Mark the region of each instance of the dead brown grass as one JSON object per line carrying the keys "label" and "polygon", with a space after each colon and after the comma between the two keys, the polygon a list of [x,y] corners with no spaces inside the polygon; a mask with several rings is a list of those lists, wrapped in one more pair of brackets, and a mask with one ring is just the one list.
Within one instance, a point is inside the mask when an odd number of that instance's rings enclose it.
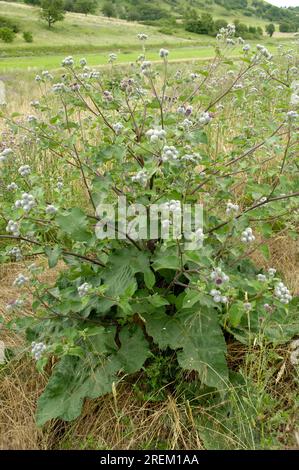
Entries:
{"label": "dead brown grass", "polygon": [[270,251],[270,258],[268,261],[257,249],[251,256],[258,266],[266,269],[272,267],[276,269],[278,273],[281,273],[291,291],[298,296],[299,292],[299,248],[298,241],[293,240],[286,234],[280,234],[274,240],[269,240],[267,244]]}

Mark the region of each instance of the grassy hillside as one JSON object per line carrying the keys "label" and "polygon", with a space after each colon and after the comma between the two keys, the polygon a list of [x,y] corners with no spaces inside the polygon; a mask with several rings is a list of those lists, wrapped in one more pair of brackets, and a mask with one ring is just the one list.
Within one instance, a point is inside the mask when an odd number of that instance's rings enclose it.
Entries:
{"label": "grassy hillside", "polygon": [[56,23],[54,27],[50,30],[46,25],[39,17],[39,8],[17,3],[10,3],[0,1],[0,15],[17,21],[21,31],[31,31],[35,41],[31,44],[25,43],[22,37],[19,33],[13,43],[9,44],[0,43],[1,56],[10,55],[14,55],[16,51],[20,50],[24,53],[33,51],[36,53],[59,52],[93,50],[99,50],[123,48],[139,47],[138,41],[136,37],[139,32],[146,32],[149,36],[149,44],[152,45],[178,43],[188,43],[191,39],[198,39],[197,35],[180,30],[178,35],[169,35],[161,34],[157,28],[117,19],[110,19],[103,17],[92,15],[86,15],[67,12],[63,22]]}
{"label": "grassy hillside", "polygon": [[[158,20],[159,13],[156,14],[156,18],[154,18],[155,14],[152,10],[157,8],[166,11],[168,15],[160,15],[163,22],[163,17],[168,21],[170,16],[176,18],[184,18],[192,9],[198,14],[209,13],[216,19],[223,19],[230,21],[237,19],[249,25],[259,26],[263,26],[271,21],[276,22],[294,18],[294,14],[299,13],[294,9],[284,9],[274,6],[263,0],[160,0],[162,1],[154,0],[149,2],[148,0],[112,0],[111,4],[114,11],[113,16],[123,17],[130,19],[153,19]],[[100,9],[108,0],[98,0]]]}
{"label": "grassy hillside", "polygon": [[[107,50],[127,49],[131,50],[140,48],[136,37],[138,33],[143,32],[149,35],[148,46],[169,45],[184,46],[191,43],[211,44],[211,38],[185,31],[181,24],[184,16],[188,10],[194,9],[199,13],[208,12],[212,14],[215,19],[225,19],[228,23],[237,19],[249,26],[251,25],[265,27],[266,20],[256,16],[248,10],[253,1],[248,0],[248,9],[234,8],[229,10],[222,5],[216,3],[224,0],[164,0],[157,4],[143,0],[114,0],[113,4],[118,18],[109,18],[101,16],[101,9],[106,0],[98,0],[98,15],[89,15],[67,12],[64,21],[56,23],[53,28],[49,29],[39,16],[39,8],[26,5],[22,3],[5,2],[0,0],[0,15],[15,21],[19,25],[20,31],[13,43],[7,44],[0,42],[0,56],[38,55],[47,53],[84,52],[93,52]],[[127,21],[120,18],[128,13],[128,7],[138,12],[140,1],[155,7],[157,6],[167,12],[166,17],[158,22],[153,22],[153,26]],[[33,33],[34,42],[32,44],[24,42],[21,31],[29,31]],[[238,2],[247,0],[228,0],[228,2]],[[171,27],[165,27],[166,22],[171,22]],[[253,16],[245,16],[249,14]]]}

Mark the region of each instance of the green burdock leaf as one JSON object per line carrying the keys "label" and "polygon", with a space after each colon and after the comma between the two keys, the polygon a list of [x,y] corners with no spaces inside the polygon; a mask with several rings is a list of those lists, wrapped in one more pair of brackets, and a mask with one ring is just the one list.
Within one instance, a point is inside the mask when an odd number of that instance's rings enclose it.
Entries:
{"label": "green burdock leaf", "polygon": [[80,414],[84,398],[87,397],[93,398],[108,393],[111,389],[112,384],[116,379],[116,373],[120,366],[118,361],[114,357],[106,359],[101,366],[99,366],[95,372],[88,369],[88,364],[76,357],[72,356],[64,356],[55,367],[51,377],[46,388],[38,401],[36,419],[38,426],[41,426],[51,419],[59,417],[64,420],[69,421],[74,419]]}
{"label": "green burdock leaf", "polygon": [[85,242],[91,238],[91,233],[87,230],[88,226],[88,220],[86,216],[82,210],[78,208],[74,208],[66,215],[58,215],[56,218],[57,223],[62,231],[70,236],[73,240]]}
{"label": "green burdock leaf", "polygon": [[148,268],[145,272],[144,270],[144,280],[145,284],[148,289],[152,289],[155,284],[155,280],[156,281],[154,273],[149,269]]}
{"label": "green burdock leaf", "polygon": [[124,371],[129,374],[139,371],[150,354],[149,344],[145,337],[143,331],[138,325],[134,325],[130,327],[127,326],[122,329],[119,336],[121,346],[117,353],[117,356],[121,364]]}
{"label": "green burdock leaf", "polygon": [[162,254],[154,260],[153,267],[154,270],[157,271],[164,269],[178,270],[180,267],[180,258],[174,255],[164,255]]}
{"label": "green burdock leaf", "polygon": [[150,354],[149,346],[141,328],[137,325],[124,327],[119,336],[121,344],[119,350],[107,357],[103,356],[95,362],[91,363],[75,356],[64,356],[55,367],[49,381],[47,386],[38,401],[37,413],[36,418],[38,426],[41,426],[51,419],[56,418],[60,418],[67,421],[71,421],[80,415],[84,398],[96,398],[112,391],[112,384],[118,380],[117,373],[120,371],[130,374],[139,371]]}
{"label": "green burdock leaf", "polygon": [[148,334],[153,337],[154,341],[158,344],[161,349],[168,347],[178,350],[178,359],[179,363],[183,369],[197,371],[202,382],[207,385],[215,388],[222,389],[228,378],[228,372],[226,360],[226,346],[223,334],[216,314],[214,310],[200,311],[186,311],[177,312],[175,316],[170,316],[161,311],[149,314],[142,315],[146,322],[145,326]]}
{"label": "green burdock leaf", "polygon": [[154,295],[149,297],[148,298],[149,302],[154,306],[156,307],[160,307],[165,305],[169,305],[169,302],[164,298],[157,294]]}
{"label": "green burdock leaf", "polygon": [[44,251],[48,258],[48,262],[49,268],[54,268],[57,264],[60,256],[62,252],[62,249],[57,245],[53,246],[55,247],[48,247],[50,246],[45,247]]}
{"label": "green burdock leaf", "polygon": [[229,312],[229,319],[231,324],[234,328],[238,326],[239,325],[244,314],[244,310],[243,303],[239,302],[237,302],[230,307]]}
{"label": "green burdock leaf", "polygon": [[198,130],[191,134],[191,141],[195,144],[207,144],[208,142],[207,134],[204,131]]}

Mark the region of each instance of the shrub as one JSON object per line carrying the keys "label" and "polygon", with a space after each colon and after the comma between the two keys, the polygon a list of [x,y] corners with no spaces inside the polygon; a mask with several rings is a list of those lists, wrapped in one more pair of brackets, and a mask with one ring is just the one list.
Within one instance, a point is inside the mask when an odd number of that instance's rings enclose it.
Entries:
{"label": "shrub", "polygon": [[113,3],[109,2],[105,2],[103,5],[101,10],[104,15],[108,17],[115,17],[117,16],[116,11],[115,5]]}
{"label": "shrub", "polygon": [[33,41],[33,37],[32,33],[28,31],[24,31],[23,33],[23,37],[24,41],[28,43],[32,43]]}
{"label": "shrub", "polygon": [[169,27],[165,26],[161,28],[160,27],[158,31],[162,34],[171,35],[173,34],[173,30]]}
{"label": "shrub", "polygon": [[97,9],[97,1],[95,0],[76,0],[73,5],[72,11],[85,14],[86,15],[95,13]]}
{"label": "shrub", "polygon": [[266,29],[267,34],[271,37],[272,37],[275,31],[275,25],[272,23],[268,24],[267,24],[265,29]]}
{"label": "shrub", "polygon": [[[290,86],[289,57],[281,50],[276,62],[262,44],[253,52],[242,44],[243,60],[227,61],[225,53],[231,44],[231,26],[218,37],[217,52],[214,62],[177,70],[168,64],[169,51],[161,49],[158,69],[142,58],[126,70],[112,66],[106,75],[87,66],[85,58],[77,65],[70,56],[63,60],[64,71],[54,79],[47,71],[36,77],[46,95],[32,105],[34,111],[20,125],[20,116],[7,117],[16,139],[15,148],[1,149],[1,216],[6,227],[0,238],[14,244],[4,248],[1,258],[23,260],[23,268],[14,281],[16,295],[7,306],[9,312],[22,309],[32,293],[34,315],[13,316],[4,326],[27,334],[28,345],[40,371],[54,363],[48,384],[38,402],[37,419],[39,426],[55,416],[69,421],[79,415],[85,397],[94,398],[109,392],[122,377],[145,368],[150,379],[149,389],[161,383],[161,371],[165,370],[169,379],[180,370],[188,373],[210,392],[224,394],[235,376],[230,373],[226,358],[226,342],[230,338],[259,349],[265,343],[285,343],[299,333],[297,302],[274,269],[260,270],[250,259],[251,254],[259,251],[268,258],[267,239],[288,229],[294,238],[297,189],[295,153],[297,112],[289,105],[293,90]],[[54,281],[42,279],[43,265],[32,264],[32,257],[43,252],[51,270],[60,263],[60,273]],[[182,229],[180,216],[183,204],[189,204]],[[157,231],[146,229],[149,220],[156,225]],[[118,60],[112,53],[108,61]],[[200,210],[199,203],[204,205],[203,216]],[[276,89],[283,86],[284,94]]]}
{"label": "shrub", "polygon": [[4,27],[0,28],[0,38],[3,42],[8,43],[14,42],[13,41],[15,37],[15,34],[13,30],[7,27]]}
{"label": "shrub", "polygon": [[17,23],[15,21],[5,17],[0,16],[0,28],[6,27],[7,28],[11,29],[14,33],[18,33],[19,31],[19,27]]}

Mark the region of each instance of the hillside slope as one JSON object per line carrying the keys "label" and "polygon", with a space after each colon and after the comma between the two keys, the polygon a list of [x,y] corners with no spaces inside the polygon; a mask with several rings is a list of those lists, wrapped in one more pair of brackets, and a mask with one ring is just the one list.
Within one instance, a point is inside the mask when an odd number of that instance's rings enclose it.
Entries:
{"label": "hillside slope", "polygon": [[[287,21],[292,21],[299,13],[296,8],[292,9],[279,8],[263,0],[151,0],[113,0],[109,2],[112,6],[113,16],[137,20],[148,20],[161,21],[169,19],[169,17],[178,18],[183,18],[192,10],[198,14],[209,13],[216,19],[223,19],[229,21],[237,19],[248,25],[263,26],[270,21],[276,22]],[[100,8],[107,4],[107,0],[98,0]],[[163,11],[167,13],[163,17]],[[71,2],[74,0],[67,0]]]}
{"label": "hillside slope", "polygon": [[[186,32],[182,29],[178,29],[178,34],[168,35],[160,33],[157,27],[141,25],[135,22],[130,22],[119,19],[110,19],[103,16],[89,15],[67,12],[64,21],[56,23],[50,30],[39,16],[39,8],[23,4],[0,1],[0,15],[15,21],[21,30],[11,45],[0,42],[0,57],[15,55],[16,51],[22,52],[22,54],[64,52],[71,51],[75,52],[125,49],[136,49],[141,47],[136,35],[141,32],[147,33],[149,37],[148,44],[154,46],[166,44],[187,44],[193,39],[198,39],[198,35]],[[22,37],[22,31],[29,31],[33,33],[34,43],[25,43]]]}

